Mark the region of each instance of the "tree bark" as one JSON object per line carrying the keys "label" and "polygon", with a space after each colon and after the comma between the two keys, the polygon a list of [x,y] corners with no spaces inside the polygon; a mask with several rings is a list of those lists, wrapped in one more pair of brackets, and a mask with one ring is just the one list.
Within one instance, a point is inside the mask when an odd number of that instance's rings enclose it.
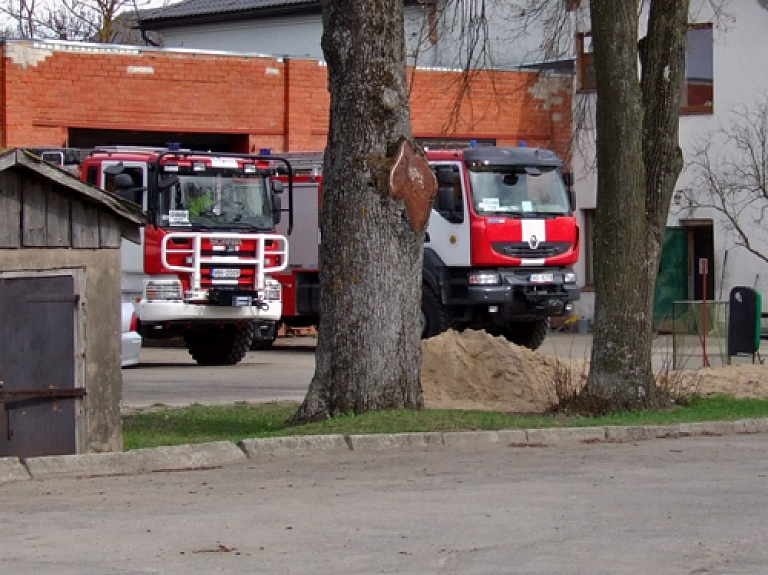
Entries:
{"label": "tree bark", "polygon": [[[404,169],[406,188],[410,177],[422,190],[404,190],[402,178],[392,178],[394,162],[412,141],[406,77],[403,0],[322,0],[324,30],[321,44],[328,66],[331,101],[329,136],[325,154],[321,223],[322,243],[320,267],[321,298],[315,371],[306,398],[290,423],[301,423],[340,415],[387,408],[421,408],[423,404],[420,384],[421,282],[425,215],[436,187],[412,166]],[[412,160],[426,164],[421,155]]]}
{"label": "tree bark", "polygon": [[651,361],[653,333],[653,297],[666,219],[673,188],[682,166],[682,159],[678,144],[678,124],[684,65],[688,0],[652,0],[649,11],[648,34],[639,44],[643,66],[641,81],[637,67],[638,47],[639,1],[635,0],[591,0],[591,14],[597,84],[597,142],[598,198],[594,239],[596,300],[591,364],[585,394],[596,411],[610,411],[659,406],[663,401],[654,380]]}

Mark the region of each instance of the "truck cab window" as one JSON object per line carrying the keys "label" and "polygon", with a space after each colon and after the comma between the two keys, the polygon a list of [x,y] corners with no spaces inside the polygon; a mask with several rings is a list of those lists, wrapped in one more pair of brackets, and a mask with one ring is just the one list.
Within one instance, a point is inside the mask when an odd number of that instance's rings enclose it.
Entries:
{"label": "truck cab window", "polygon": [[263,175],[244,175],[212,170],[193,173],[179,173],[179,183],[161,193],[160,204],[159,225],[175,227],[179,226],[196,227],[213,230],[222,229],[269,229],[274,225],[267,184]]}
{"label": "truck cab window", "polygon": [[472,190],[472,201],[474,209],[478,214],[497,213],[520,217],[527,217],[568,215],[570,211],[568,196],[560,174],[557,169],[541,170],[531,170],[523,168],[497,168],[484,166],[480,169],[474,169],[469,173]]}
{"label": "truck cab window", "polygon": [[462,223],[464,220],[464,213],[460,173],[457,167],[453,166],[442,166],[438,165],[433,167],[438,183],[438,189],[436,203],[436,210],[442,217],[452,223]]}

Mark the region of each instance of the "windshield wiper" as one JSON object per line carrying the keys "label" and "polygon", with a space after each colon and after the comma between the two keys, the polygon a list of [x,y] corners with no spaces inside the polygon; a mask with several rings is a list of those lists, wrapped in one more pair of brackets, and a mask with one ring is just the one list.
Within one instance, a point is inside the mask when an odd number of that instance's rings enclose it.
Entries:
{"label": "windshield wiper", "polygon": [[535,219],[539,218],[548,219],[559,217],[565,217],[569,214],[562,212],[540,211],[503,210],[487,210],[482,212],[483,215],[504,216],[512,218],[518,218]]}
{"label": "windshield wiper", "polygon": [[530,214],[530,212],[524,212],[517,210],[485,210],[480,213],[487,216],[490,215],[494,215],[512,217],[523,217],[527,214]]}
{"label": "windshield wiper", "polygon": [[271,226],[267,225],[260,225],[252,223],[237,221],[230,222],[226,222],[223,227],[227,227],[239,229],[267,230],[271,230]]}

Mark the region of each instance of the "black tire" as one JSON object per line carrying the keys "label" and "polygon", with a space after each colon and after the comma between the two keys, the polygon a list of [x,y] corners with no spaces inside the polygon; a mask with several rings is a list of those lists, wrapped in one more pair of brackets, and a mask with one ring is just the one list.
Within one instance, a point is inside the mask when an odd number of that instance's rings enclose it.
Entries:
{"label": "black tire", "polygon": [[262,351],[271,349],[277,338],[278,330],[278,326],[277,322],[274,323],[268,333],[267,337],[260,335],[260,322],[251,322],[250,324],[253,332],[249,349],[253,351]]}
{"label": "black tire", "polygon": [[212,366],[235,365],[245,357],[251,343],[253,332],[249,322],[244,324],[231,324],[221,327],[210,327],[186,333],[184,338],[188,351],[194,360],[201,366]]}
{"label": "black tire", "polygon": [[425,339],[436,336],[450,328],[450,317],[447,309],[443,306],[438,297],[431,288],[422,285],[422,300],[421,304],[422,316],[422,339]]}
{"label": "black tire", "polygon": [[249,348],[253,351],[263,351],[271,349],[276,340],[274,339],[269,340],[263,339],[256,339],[254,338]]}
{"label": "black tire", "polygon": [[550,328],[550,317],[536,319],[532,321],[518,322],[509,325],[503,332],[505,338],[515,344],[521,346],[534,350],[538,349],[545,340]]}

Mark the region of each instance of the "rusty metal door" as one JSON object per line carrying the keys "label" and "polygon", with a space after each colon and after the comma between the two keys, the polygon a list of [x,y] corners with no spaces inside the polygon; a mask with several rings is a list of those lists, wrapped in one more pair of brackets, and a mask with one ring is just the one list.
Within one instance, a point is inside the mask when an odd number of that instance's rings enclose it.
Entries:
{"label": "rusty metal door", "polygon": [[2,330],[0,347],[0,456],[26,457],[77,453],[76,420],[78,399],[86,390],[75,388],[75,325],[77,296],[73,277],[66,275],[52,276],[0,278],[0,323]]}

